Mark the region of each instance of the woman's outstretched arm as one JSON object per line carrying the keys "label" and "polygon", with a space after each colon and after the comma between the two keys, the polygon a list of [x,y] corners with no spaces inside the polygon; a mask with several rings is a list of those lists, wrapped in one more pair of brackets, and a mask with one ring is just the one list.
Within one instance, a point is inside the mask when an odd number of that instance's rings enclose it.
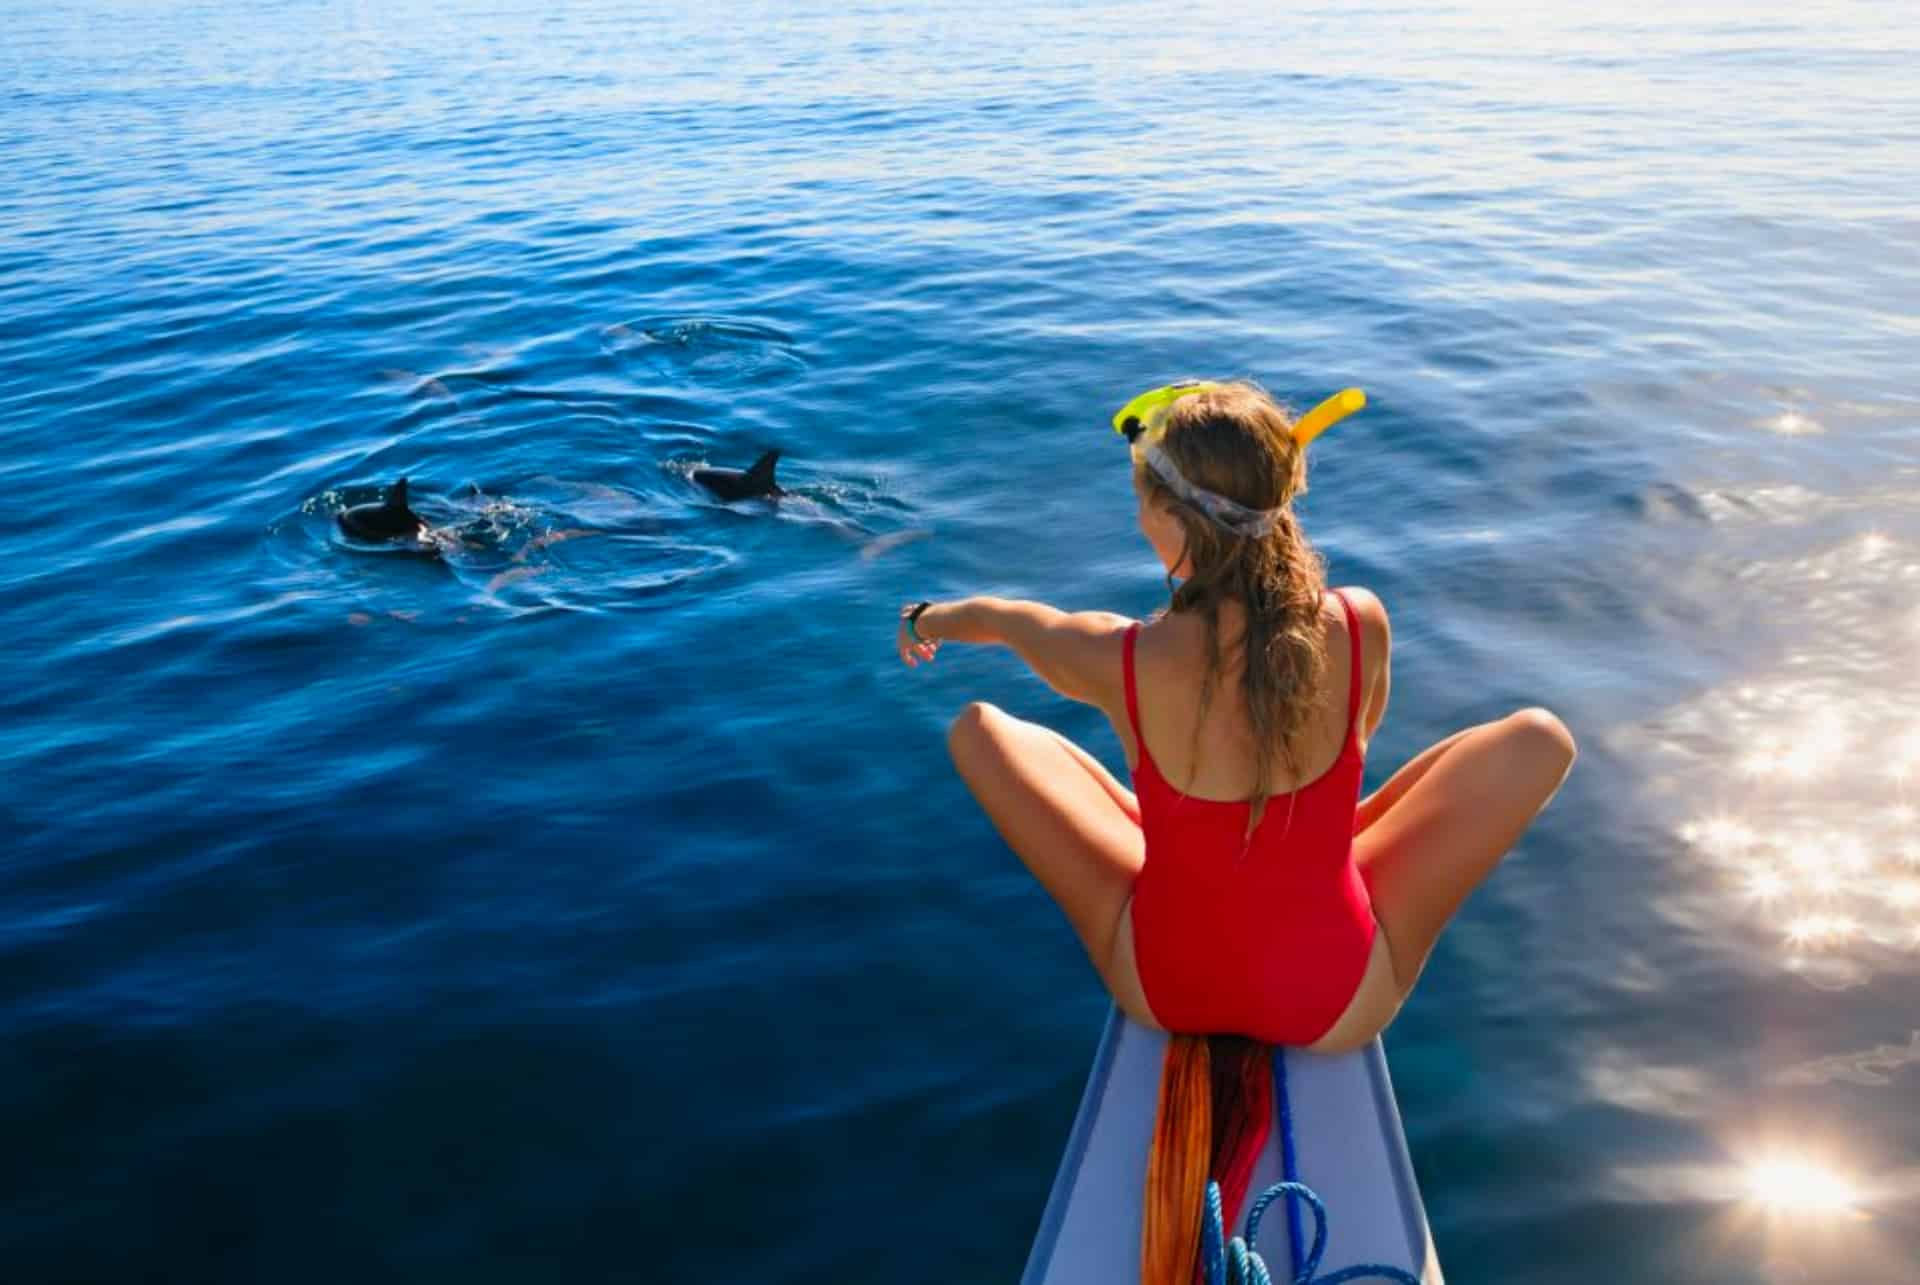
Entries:
{"label": "woman's outstretched arm", "polygon": [[914,627],[921,638],[937,643],[952,642],[1005,645],[1014,650],[1043,681],[1067,698],[1104,707],[1111,705],[1120,683],[1120,650],[1123,633],[1133,621],[1109,612],[1067,613],[1042,603],[980,596],[932,604],[921,613]]}

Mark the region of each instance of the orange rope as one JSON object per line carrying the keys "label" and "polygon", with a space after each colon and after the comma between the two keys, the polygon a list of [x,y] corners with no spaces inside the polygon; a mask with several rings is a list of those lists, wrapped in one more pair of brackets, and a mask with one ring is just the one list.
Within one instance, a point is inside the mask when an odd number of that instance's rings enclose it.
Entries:
{"label": "orange rope", "polygon": [[1142,1236],[1141,1285],[1201,1285],[1200,1226],[1194,1212],[1202,1206],[1209,1178],[1220,1183],[1226,1224],[1236,1220],[1250,1185],[1253,1169],[1273,1124],[1272,1048],[1256,1041],[1234,1036],[1203,1037],[1172,1035],[1168,1038],[1160,1082],[1153,1139],[1147,1167]]}
{"label": "orange rope", "polygon": [[1141,1285],[1189,1285],[1198,1269],[1201,1225],[1196,1213],[1203,1205],[1211,1148],[1213,1094],[1208,1041],[1203,1036],[1169,1035],[1160,1084],[1153,1141],[1147,1167],[1142,1236]]}

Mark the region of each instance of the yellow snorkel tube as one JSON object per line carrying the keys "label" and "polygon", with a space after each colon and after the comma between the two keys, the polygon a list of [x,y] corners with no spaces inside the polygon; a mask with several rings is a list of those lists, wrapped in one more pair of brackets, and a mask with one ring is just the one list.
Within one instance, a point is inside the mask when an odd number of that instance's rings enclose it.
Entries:
{"label": "yellow snorkel tube", "polygon": [[[1202,381],[1185,381],[1150,390],[1133,398],[1112,417],[1113,429],[1133,444],[1143,436],[1155,434],[1163,425],[1173,403],[1186,396],[1223,386],[1217,383]],[[1298,446],[1304,447],[1330,427],[1366,406],[1366,396],[1360,388],[1347,388],[1329,397],[1295,421],[1292,438]]]}
{"label": "yellow snorkel tube", "polygon": [[1297,445],[1304,447],[1319,435],[1343,419],[1366,406],[1366,395],[1359,388],[1347,388],[1324,400],[1297,421],[1292,430],[1292,436]]}

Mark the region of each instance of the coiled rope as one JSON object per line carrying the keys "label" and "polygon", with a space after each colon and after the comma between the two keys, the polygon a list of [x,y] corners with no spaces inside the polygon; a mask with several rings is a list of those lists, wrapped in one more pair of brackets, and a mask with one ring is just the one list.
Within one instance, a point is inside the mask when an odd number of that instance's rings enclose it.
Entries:
{"label": "coiled rope", "polygon": [[1280,1182],[1269,1187],[1254,1201],[1248,1215],[1245,1235],[1225,1240],[1219,1185],[1208,1182],[1202,1233],[1202,1249],[1207,1285],[1272,1285],[1272,1278],[1262,1257],[1255,1248],[1260,1222],[1269,1205],[1282,1198],[1304,1202],[1314,1216],[1313,1241],[1302,1262],[1297,1263],[1291,1285],[1328,1285],[1371,1278],[1401,1285],[1420,1285],[1419,1279],[1401,1268],[1384,1264],[1357,1264],[1323,1275],[1316,1274],[1326,1243],[1326,1213],[1323,1201],[1309,1185],[1295,1181]]}
{"label": "coiled rope", "polygon": [[[1369,1278],[1401,1285],[1422,1285],[1417,1277],[1393,1265],[1364,1263],[1342,1268],[1324,1276],[1316,1275],[1326,1244],[1326,1208],[1319,1194],[1299,1179],[1283,1050],[1275,1048],[1273,1059],[1284,1181],[1266,1188],[1248,1210],[1244,1237],[1225,1238],[1221,1191],[1218,1182],[1207,1183],[1201,1236],[1206,1285],[1273,1285],[1265,1262],[1254,1247],[1263,1215],[1276,1200],[1287,1200],[1293,1285],[1330,1285]],[[1302,1230],[1299,1209],[1303,1204],[1313,1215],[1313,1240],[1304,1257],[1301,1252]]]}

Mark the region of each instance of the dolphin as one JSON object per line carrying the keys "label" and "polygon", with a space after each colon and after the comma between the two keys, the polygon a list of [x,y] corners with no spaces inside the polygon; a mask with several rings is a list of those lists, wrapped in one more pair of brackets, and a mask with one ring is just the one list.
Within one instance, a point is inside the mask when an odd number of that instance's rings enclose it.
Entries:
{"label": "dolphin", "polygon": [[425,526],[424,521],[407,506],[408,480],[402,476],[391,486],[382,502],[359,505],[344,510],[338,516],[339,527],[348,535],[369,541],[418,540]]}
{"label": "dolphin", "polygon": [[693,471],[692,479],[722,499],[728,501],[760,497],[776,498],[787,493],[775,482],[775,467],[781,454],[779,449],[770,449],[760,456],[750,468],[744,471],[730,468],[700,468]]}

